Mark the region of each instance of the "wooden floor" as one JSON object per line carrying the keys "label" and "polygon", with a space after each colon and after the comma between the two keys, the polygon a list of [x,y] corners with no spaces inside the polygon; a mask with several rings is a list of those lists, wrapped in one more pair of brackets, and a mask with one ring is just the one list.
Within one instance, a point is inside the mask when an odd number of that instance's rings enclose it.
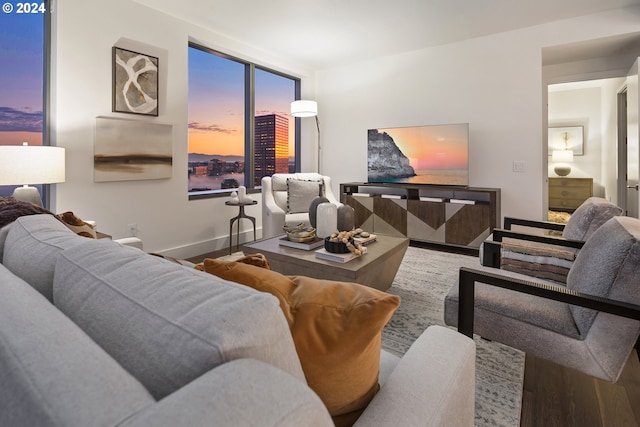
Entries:
{"label": "wooden floor", "polygon": [[525,372],[521,418],[521,427],[551,427],[556,426],[560,427],[623,426],[640,426],[640,363],[634,349],[618,382],[614,384],[599,380],[581,373],[529,355],[525,359]]}

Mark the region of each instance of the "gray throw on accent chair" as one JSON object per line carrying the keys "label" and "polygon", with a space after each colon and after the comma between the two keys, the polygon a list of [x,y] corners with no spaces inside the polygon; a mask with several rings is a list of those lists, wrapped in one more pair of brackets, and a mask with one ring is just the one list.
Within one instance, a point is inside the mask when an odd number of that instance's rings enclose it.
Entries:
{"label": "gray throw on accent chair", "polygon": [[597,229],[580,250],[568,274],[566,286],[513,272],[483,267],[476,269],[461,268],[458,284],[453,286],[445,299],[445,323],[470,336],[474,333],[488,339],[497,341],[542,358],[610,382],[617,381],[640,333],[640,220],[628,217],[616,216]]}
{"label": "gray throw on accent chair", "polygon": [[[596,230],[614,216],[622,215],[622,209],[604,198],[590,197],[575,210],[566,224],[507,217],[504,218],[504,229],[495,229],[490,237],[481,246],[481,265],[490,267],[501,268],[559,282],[565,283],[567,274],[575,255]],[[548,235],[551,230],[561,234],[561,236]],[[514,231],[512,226],[526,227]]]}

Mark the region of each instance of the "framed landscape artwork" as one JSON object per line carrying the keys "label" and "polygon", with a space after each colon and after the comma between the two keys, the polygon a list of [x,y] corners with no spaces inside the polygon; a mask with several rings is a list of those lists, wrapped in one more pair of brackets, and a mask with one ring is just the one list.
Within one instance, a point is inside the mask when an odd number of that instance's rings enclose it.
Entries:
{"label": "framed landscape artwork", "polygon": [[171,178],[172,174],[172,125],[146,122],[138,120],[130,120],[101,117],[97,117],[94,150],[94,182],[142,180]]}
{"label": "framed landscape artwork", "polygon": [[112,47],[112,75],[113,79],[112,90],[112,111],[117,112],[158,116],[158,58],[140,53],[116,47]]}
{"label": "framed landscape artwork", "polygon": [[574,156],[579,156],[584,155],[583,126],[569,126],[565,127],[548,127],[548,154],[550,157],[554,150],[572,150]]}

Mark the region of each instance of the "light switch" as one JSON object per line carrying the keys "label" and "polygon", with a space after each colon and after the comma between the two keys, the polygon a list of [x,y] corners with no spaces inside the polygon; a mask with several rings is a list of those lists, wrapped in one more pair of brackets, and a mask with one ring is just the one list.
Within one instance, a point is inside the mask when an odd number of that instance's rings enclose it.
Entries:
{"label": "light switch", "polygon": [[513,161],[513,172],[525,172],[525,162],[523,161]]}

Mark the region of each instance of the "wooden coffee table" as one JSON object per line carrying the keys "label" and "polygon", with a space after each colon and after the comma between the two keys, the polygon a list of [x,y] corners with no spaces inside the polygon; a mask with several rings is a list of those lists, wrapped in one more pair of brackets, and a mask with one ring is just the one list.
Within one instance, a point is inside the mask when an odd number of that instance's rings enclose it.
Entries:
{"label": "wooden coffee table", "polygon": [[409,239],[405,238],[377,235],[377,241],[367,246],[368,253],[345,263],[339,263],[315,258],[315,251],[307,251],[278,245],[281,236],[264,239],[242,245],[242,249],[245,254],[261,253],[266,257],[272,269],[286,275],[299,275],[331,280],[358,283],[384,291],[390,287],[392,283],[409,244]]}

